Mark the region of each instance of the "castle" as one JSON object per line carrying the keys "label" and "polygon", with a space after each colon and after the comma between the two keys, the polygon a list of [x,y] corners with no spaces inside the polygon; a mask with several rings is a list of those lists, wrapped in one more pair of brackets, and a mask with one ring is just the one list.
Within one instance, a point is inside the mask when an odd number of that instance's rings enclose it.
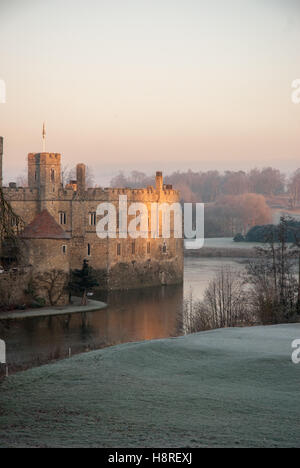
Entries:
{"label": "castle", "polygon": [[[97,207],[100,203],[109,202],[118,207],[120,194],[128,197],[128,204],[141,202],[150,208],[152,203],[161,203],[172,204],[179,201],[179,193],[169,185],[164,185],[162,173],[156,172],[156,185],[141,189],[119,188],[86,188],[86,168],[83,163],[76,166],[77,178],[63,187],[61,172],[61,155],[57,153],[28,153],[28,187],[19,187],[14,183],[10,183],[8,187],[2,187],[4,196],[11,205],[15,213],[21,217],[25,224],[22,237],[26,245],[26,262],[36,270],[41,272],[59,269],[67,272],[81,267],[84,259],[88,259],[90,265],[96,271],[101,289],[124,289],[180,283],[183,278],[183,239],[172,236],[167,239],[160,237],[152,238],[149,225],[149,238],[114,238],[100,239],[96,234],[97,214]],[[0,183],[2,185],[3,138],[0,138]]]}

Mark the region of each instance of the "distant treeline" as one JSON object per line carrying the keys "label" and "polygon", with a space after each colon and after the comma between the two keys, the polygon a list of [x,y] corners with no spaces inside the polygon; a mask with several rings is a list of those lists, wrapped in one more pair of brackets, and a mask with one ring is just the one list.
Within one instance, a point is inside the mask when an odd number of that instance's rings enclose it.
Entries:
{"label": "distant treeline", "polygon": [[[239,233],[250,241],[262,241],[264,235],[261,229],[251,231],[254,226],[265,226],[271,222],[271,211],[265,198],[273,199],[277,196],[283,195],[284,203],[288,203],[290,208],[294,208],[300,204],[300,168],[289,179],[278,170],[271,167],[260,169],[254,169],[248,172],[240,171],[227,171],[223,174],[218,171],[195,172],[190,170],[185,172],[175,172],[165,177],[165,183],[173,185],[175,189],[180,191],[182,202],[200,202],[205,203],[205,237],[227,237],[234,236]],[[130,187],[134,188],[145,187],[155,184],[155,176],[147,176],[144,172],[134,171],[127,177],[121,172],[111,180],[111,187]]]}
{"label": "distant treeline", "polygon": [[[186,172],[177,171],[165,177],[165,183],[171,184],[180,191],[182,199],[186,202],[201,202],[206,203],[215,202],[220,196],[227,195],[241,195],[247,193],[254,193],[267,196],[278,195],[284,193],[286,188],[286,179],[285,175],[276,169],[270,167],[262,169],[254,169],[248,172],[240,171],[226,171],[224,174],[217,171],[195,172],[190,170]],[[126,176],[121,172],[111,180],[111,187],[129,187],[136,188],[143,187],[154,184],[155,176],[147,176],[144,172],[132,171],[130,175]],[[299,177],[299,188],[300,186],[300,175]]]}
{"label": "distant treeline", "polygon": [[286,242],[291,243],[300,242],[300,222],[293,219],[284,219],[285,227],[284,235],[284,239],[282,239],[282,222],[278,225],[273,225],[269,224],[265,225],[258,225],[251,228],[245,236],[238,234],[234,237],[237,242],[241,241],[252,242],[280,242],[283,240]]}

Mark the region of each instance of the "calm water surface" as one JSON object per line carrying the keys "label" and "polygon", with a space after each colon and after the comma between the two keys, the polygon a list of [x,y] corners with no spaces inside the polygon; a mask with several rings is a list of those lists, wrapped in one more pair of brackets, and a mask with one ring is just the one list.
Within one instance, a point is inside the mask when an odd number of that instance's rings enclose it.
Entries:
{"label": "calm water surface", "polygon": [[0,338],[6,340],[7,352],[7,363],[12,371],[41,364],[53,359],[62,358],[68,356],[70,347],[73,354],[120,343],[172,337],[181,334],[181,326],[183,318],[183,300],[192,294],[195,299],[201,298],[209,282],[224,264],[239,269],[243,268],[244,259],[208,258],[185,258],[185,274],[183,286],[173,286],[121,292],[114,292],[107,295],[99,295],[98,298],[108,303],[108,308],[101,311],[56,316],[0,321]]}

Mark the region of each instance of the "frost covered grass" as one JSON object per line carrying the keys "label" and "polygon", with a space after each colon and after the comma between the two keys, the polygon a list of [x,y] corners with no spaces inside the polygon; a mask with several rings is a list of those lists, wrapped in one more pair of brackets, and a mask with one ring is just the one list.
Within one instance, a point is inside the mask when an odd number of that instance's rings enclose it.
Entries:
{"label": "frost covered grass", "polygon": [[300,324],[275,326],[228,329],[204,332],[179,338],[121,345],[85,354],[11,376],[0,384],[0,446],[67,447],[76,446],[93,447],[299,447],[300,417],[300,367],[291,362],[291,342],[300,336]]}

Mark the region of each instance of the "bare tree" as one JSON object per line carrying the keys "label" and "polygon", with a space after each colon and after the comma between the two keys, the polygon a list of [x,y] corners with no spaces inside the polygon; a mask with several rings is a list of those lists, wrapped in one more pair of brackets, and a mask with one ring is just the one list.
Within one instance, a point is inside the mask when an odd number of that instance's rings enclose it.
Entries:
{"label": "bare tree", "polygon": [[300,169],[297,169],[290,178],[288,186],[289,199],[290,207],[292,208],[296,208],[300,200]]}
{"label": "bare tree", "polygon": [[[247,279],[251,287],[251,299],[252,305],[260,319],[262,323],[280,323],[292,320],[297,312],[298,308],[300,289],[299,291],[300,267],[300,250],[299,243],[296,236],[295,241],[292,245],[287,242],[290,234],[291,217],[282,217],[278,228],[270,227],[266,232],[265,245],[256,249],[257,254],[257,258],[250,261],[246,268],[247,275]],[[297,266],[297,261],[299,275],[298,280],[295,274]]]}
{"label": "bare tree", "polygon": [[193,303],[192,296],[185,302],[185,315],[186,319],[185,328],[187,332],[195,332],[204,330],[253,324],[255,320],[254,314],[250,311],[248,294],[243,277],[235,271],[229,268],[224,267],[218,273],[213,280],[211,280],[204,294],[204,300]]}
{"label": "bare tree", "polygon": [[45,292],[50,305],[54,306],[58,304],[64,293],[66,293],[68,281],[68,274],[61,270],[56,270],[54,269],[50,271],[42,273],[36,276],[33,281],[33,287],[36,292],[41,291]]}
{"label": "bare tree", "polygon": [[16,260],[20,260],[21,256],[21,243],[19,235],[24,226],[23,220],[15,213],[10,204],[5,198],[2,188],[0,186],[0,252],[4,253],[4,249],[10,256],[10,253],[13,253],[13,255]]}

